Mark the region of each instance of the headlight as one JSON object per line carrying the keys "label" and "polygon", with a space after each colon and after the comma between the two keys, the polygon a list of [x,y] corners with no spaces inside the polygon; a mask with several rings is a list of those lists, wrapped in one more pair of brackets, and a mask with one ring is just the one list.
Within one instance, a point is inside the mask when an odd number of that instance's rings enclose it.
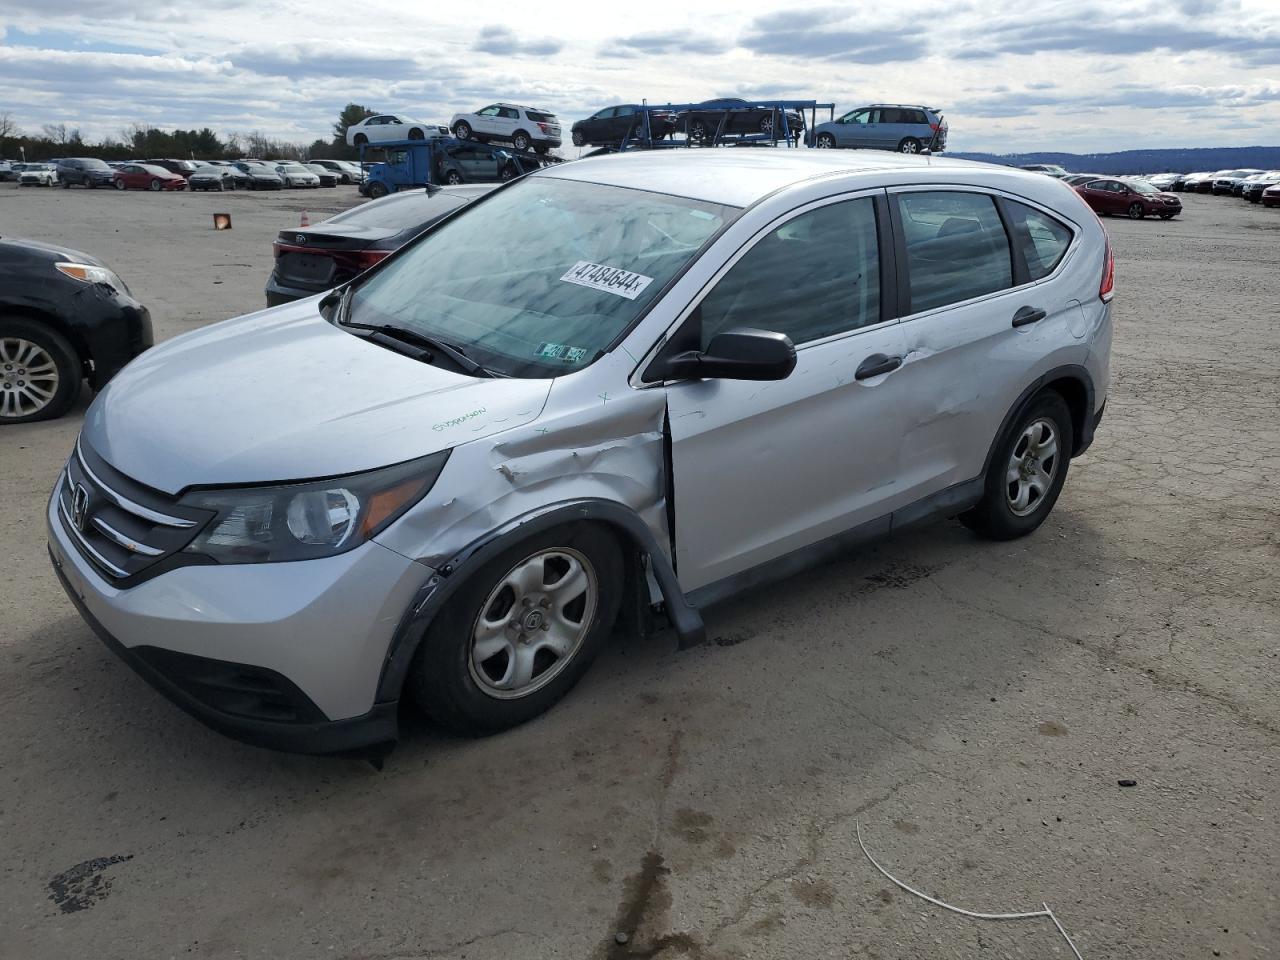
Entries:
{"label": "headlight", "polygon": [[449,450],[431,456],[365,473],[317,481],[281,485],[193,491],[181,500],[184,505],[217,512],[215,517],[186,548],[185,552],[202,554],[222,563],[254,563],[292,561],[329,557],[349,550],[377,535],[431,489],[447,461]]}
{"label": "headlight", "polygon": [[128,289],[114,272],[104,267],[99,266],[66,262],[60,262],[55,264],[57,270],[67,276],[86,283],[98,283],[103,284],[121,292],[128,293]]}

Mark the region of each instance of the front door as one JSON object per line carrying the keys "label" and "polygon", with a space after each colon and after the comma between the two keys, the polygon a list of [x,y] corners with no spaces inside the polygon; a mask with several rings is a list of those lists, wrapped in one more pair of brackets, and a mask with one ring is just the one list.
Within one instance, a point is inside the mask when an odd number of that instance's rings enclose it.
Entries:
{"label": "front door", "polygon": [[797,347],[797,366],[788,378],[778,383],[703,379],[667,386],[674,490],[675,550],[679,579],[685,590],[706,586],[863,523],[881,519],[898,504],[897,469],[904,400],[893,363],[903,356],[902,333],[881,293],[891,289],[880,258],[879,230],[888,226],[882,191],[811,205],[763,233],[722,275],[687,318],[705,348],[717,332],[743,326],[786,333]]}

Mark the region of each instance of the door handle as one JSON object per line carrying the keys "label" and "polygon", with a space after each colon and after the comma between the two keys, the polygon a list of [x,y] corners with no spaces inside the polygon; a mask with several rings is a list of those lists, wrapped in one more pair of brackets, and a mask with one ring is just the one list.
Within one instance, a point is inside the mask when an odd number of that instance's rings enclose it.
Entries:
{"label": "door handle", "polygon": [[1024,326],[1035,323],[1045,318],[1047,314],[1045,310],[1028,306],[1024,306],[1015,313],[1012,319],[1012,326],[1015,328]]}
{"label": "door handle", "polygon": [[902,365],[902,358],[897,356],[889,356],[877,353],[867,357],[858,367],[855,373],[855,380],[865,380],[894,371]]}

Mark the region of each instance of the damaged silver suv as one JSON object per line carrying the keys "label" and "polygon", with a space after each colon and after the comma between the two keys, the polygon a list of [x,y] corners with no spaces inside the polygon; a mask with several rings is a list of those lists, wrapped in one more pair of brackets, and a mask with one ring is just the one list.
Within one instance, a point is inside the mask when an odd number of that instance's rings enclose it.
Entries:
{"label": "damaged silver suv", "polygon": [[1107,394],[1113,267],[1100,222],[1074,192],[1043,176],[958,161],[804,150],[631,153],[555,166],[513,182],[444,219],[371,270],[329,293],[191,332],[144,353],[97,397],[47,508],[51,556],[69,596],[101,638],[164,694],[217,729],[250,742],[309,752],[384,751],[397,738],[397,703],[408,695],[444,727],[470,734],[501,730],[532,718],[566,695],[616,629],[645,630],[661,611],[685,645],[703,637],[700,607],[926,517],[956,516],[984,537],[1012,538],[1033,532],[1054,506],[1073,458],[1090,446]]}

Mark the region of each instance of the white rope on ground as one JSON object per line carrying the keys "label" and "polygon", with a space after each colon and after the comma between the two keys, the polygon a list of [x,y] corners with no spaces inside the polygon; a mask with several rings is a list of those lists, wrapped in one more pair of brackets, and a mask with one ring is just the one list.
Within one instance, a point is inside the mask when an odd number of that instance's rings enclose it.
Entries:
{"label": "white rope on ground", "polygon": [[966,917],[988,920],[1014,920],[1047,917],[1052,921],[1067,943],[1077,960],[1083,960],[1082,956],[1062,925],[1046,903],[1042,904],[1043,909],[1039,911],[1012,913],[986,913],[972,911],[950,905],[913,888],[894,877],[871,856],[862,838],[860,821],[854,820],[859,845],[870,863],[893,884],[913,895],[939,907]]}

